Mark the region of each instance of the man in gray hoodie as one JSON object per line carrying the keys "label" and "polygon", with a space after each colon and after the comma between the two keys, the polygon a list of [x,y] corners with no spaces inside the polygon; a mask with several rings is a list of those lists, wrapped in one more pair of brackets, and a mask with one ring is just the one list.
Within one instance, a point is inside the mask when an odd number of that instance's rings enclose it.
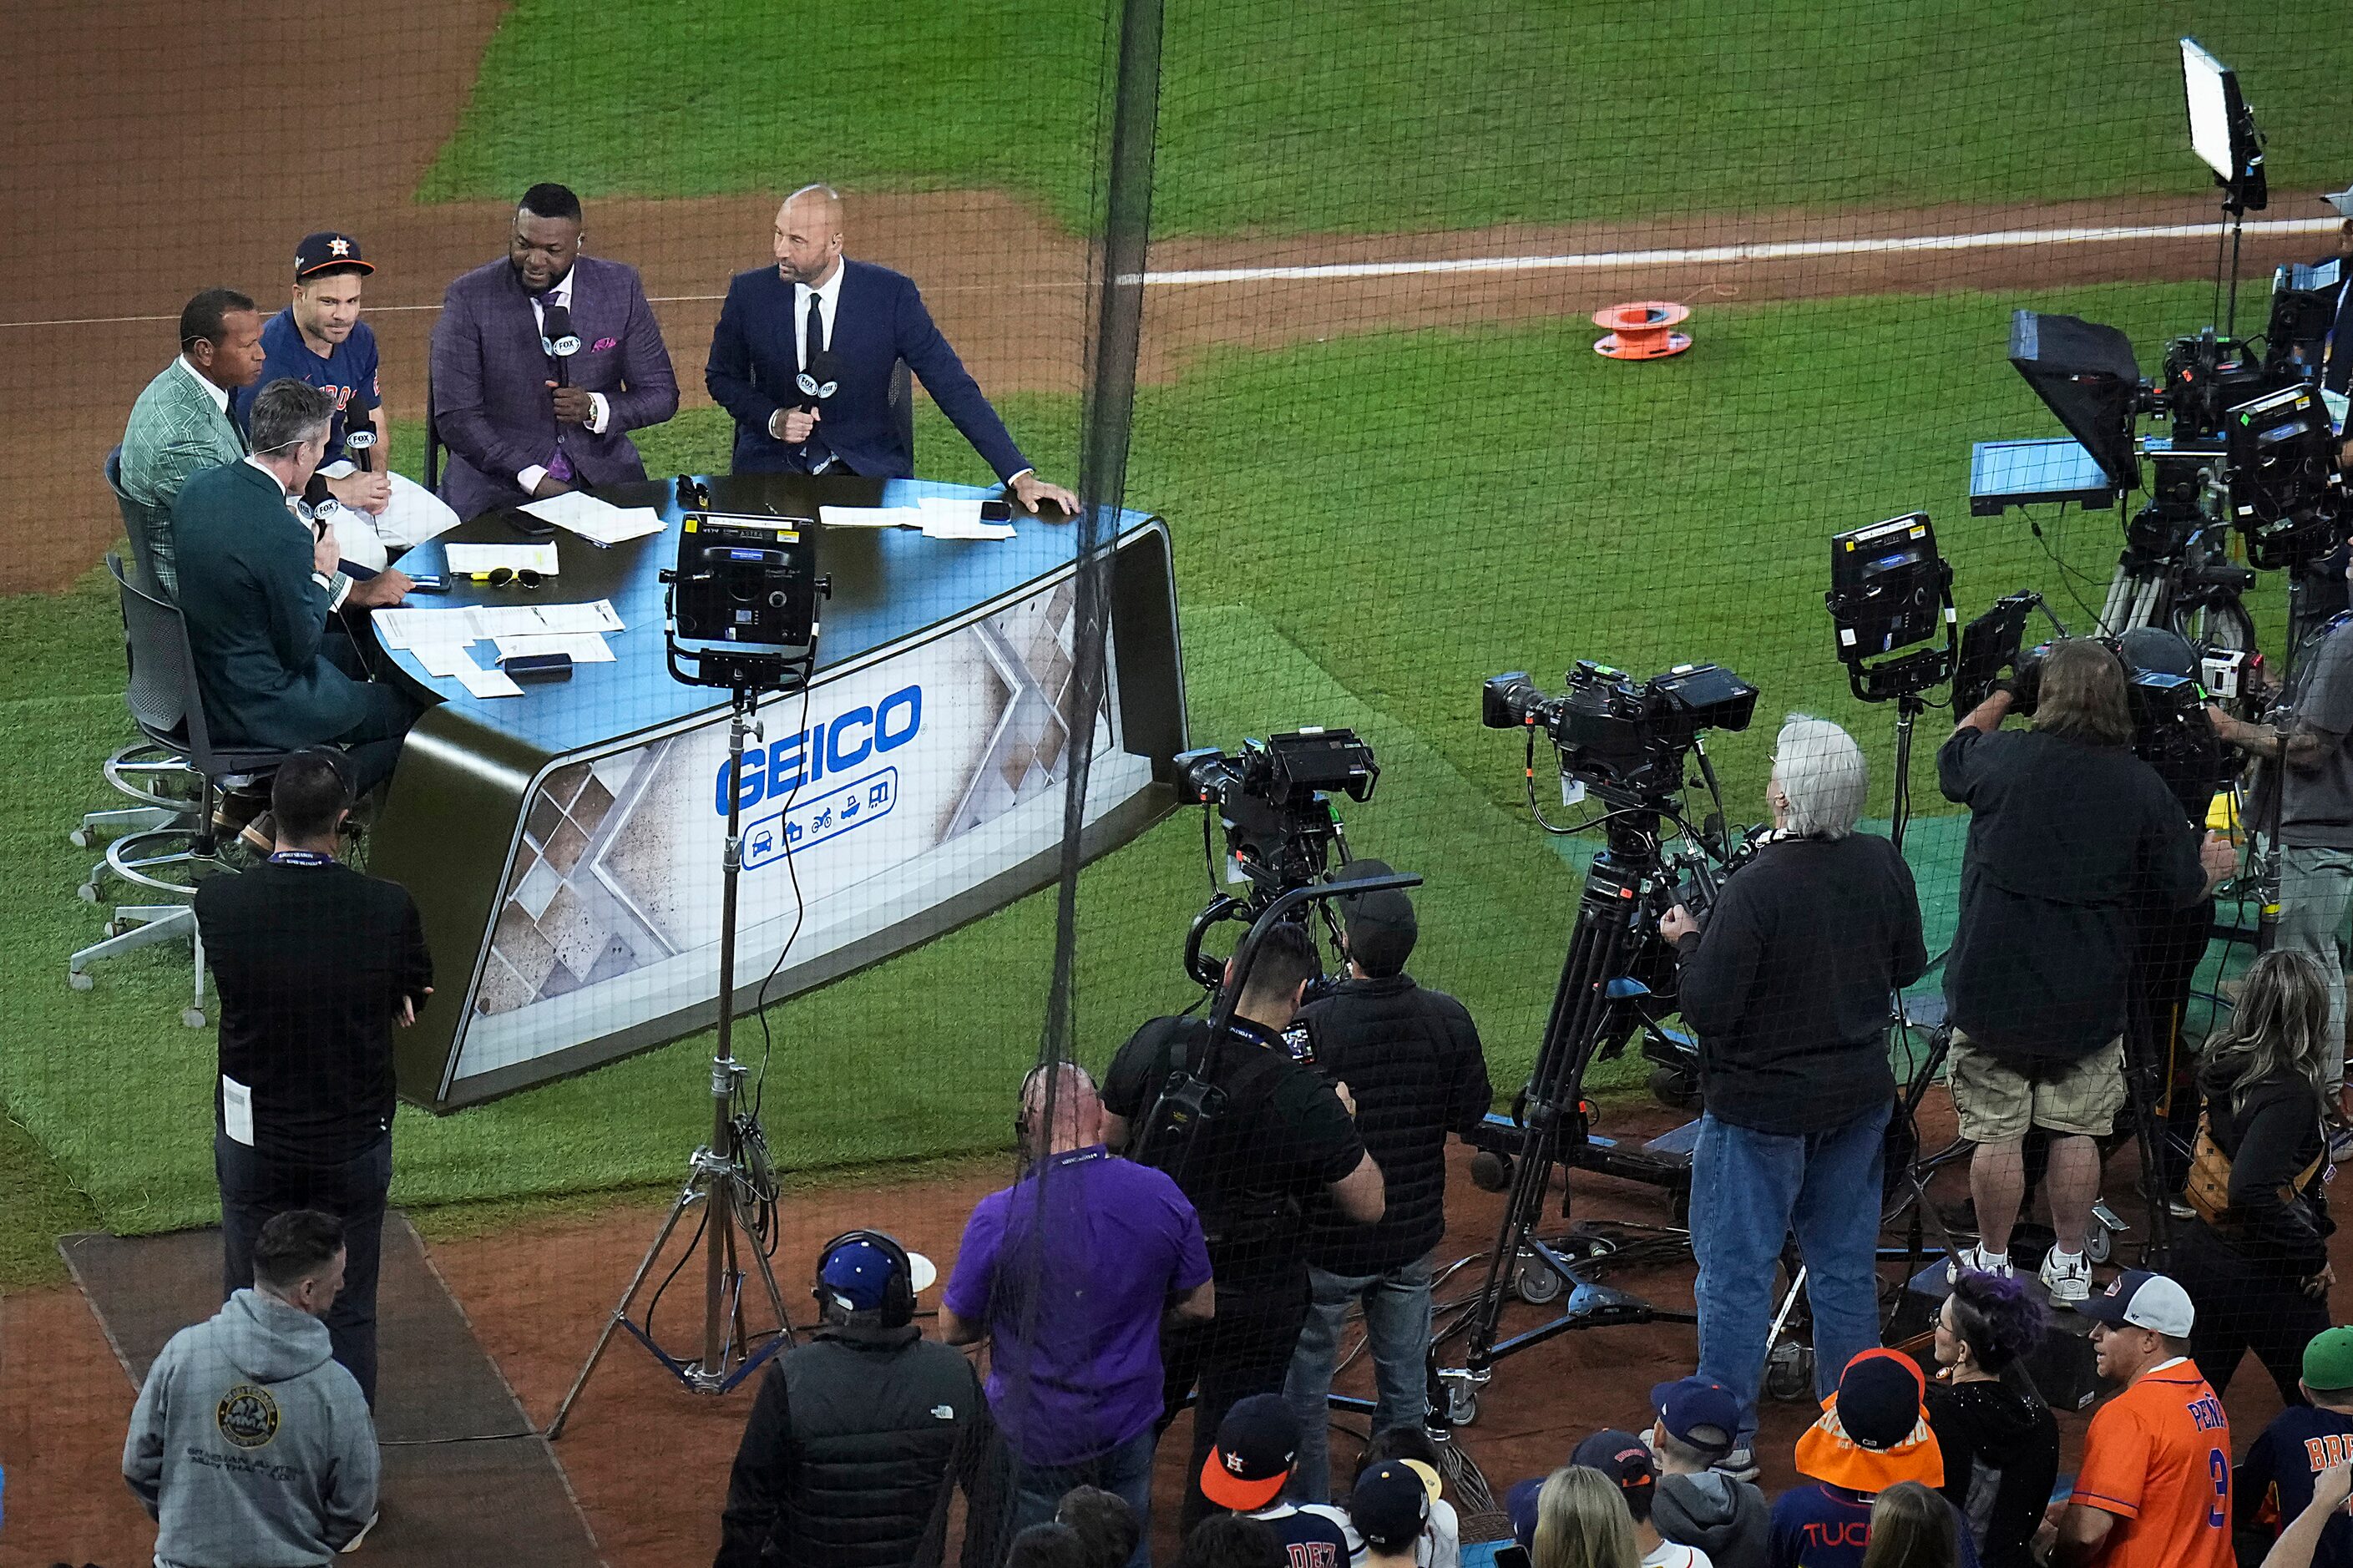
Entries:
{"label": "man in gray hoodie", "polygon": [[1715,1568],[1766,1568],[1769,1535],[1769,1511],[1757,1487],[1711,1468],[1729,1457],[1736,1441],[1742,1412],[1736,1397],[1721,1384],[1695,1375],[1653,1387],[1650,1400],[1656,1418],[1648,1437],[1659,1470],[1651,1521],[1663,1541],[1704,1551]]}
{"label": "man in gray hoodie", "polygon": [[236,1291],[214,1318],[175,1333],[152,1366],[134,1407],[122,1460],[125,1479],[159,1526],[156,1568],[318,1568],[356,1543],[375,1520],[380,1457],[368,1409],[353,1374],[333,1360],[324,1316],[342,1284],[345,1258],[341,1223],[312,1209],[276,1215],[262,1226],[252,1250],[256,1287]]}

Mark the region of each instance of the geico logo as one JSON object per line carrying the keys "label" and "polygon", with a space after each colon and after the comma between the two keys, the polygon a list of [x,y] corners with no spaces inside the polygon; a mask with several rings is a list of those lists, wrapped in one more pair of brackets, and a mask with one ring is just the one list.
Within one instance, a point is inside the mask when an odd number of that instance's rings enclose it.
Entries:
{"label": "geico logo", "polygon": [[[923,691],[915,685],[892,693],[871,707],[862,705],[761,748],[745,750],[739,805],[746,810],[765,799],[781,799],[801,786],[903,745],[916,736],[922,721]],[[723,816],[729,809],[729,765],[723,758],[716,771],[713,799],[716,812]]]}

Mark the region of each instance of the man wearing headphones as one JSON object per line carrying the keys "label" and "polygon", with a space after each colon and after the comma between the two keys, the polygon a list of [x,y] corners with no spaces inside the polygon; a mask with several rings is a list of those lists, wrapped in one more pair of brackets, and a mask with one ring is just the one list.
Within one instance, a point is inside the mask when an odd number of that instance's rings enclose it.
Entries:
{"label": "man wearing headphones", "polygon": [[855,1230],[835,1238],[821,1252],[814,1292],[824,1324],[811,1341],[777,1357],[765,1373],[734,1462],[714,1568],[823,1563],[829,1568],[933,1568],[942,1562],[952,1485],[963,1487],[968,1500],[963,1561],[970,1568],[994,1562],[1001,1502],[992,1485],[997,1444],[978,1379],[964,1354],[924,1338],[913,1321],[916,1295],[937,1279],[933,1264],[879,1231]]}

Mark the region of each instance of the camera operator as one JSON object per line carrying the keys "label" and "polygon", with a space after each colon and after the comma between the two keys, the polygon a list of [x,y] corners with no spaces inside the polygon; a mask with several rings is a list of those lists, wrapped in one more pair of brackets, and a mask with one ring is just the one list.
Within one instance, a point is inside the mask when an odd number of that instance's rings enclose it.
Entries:
{"label": "camera operator", "polygon": [[1751,1479],[1757,1402],[1771,1317],[1770,1282],[1784,1239],[1794,1227],[1808,1270],[1819,1392],[1827,1398],[1851,1359],[1878,1343],[1875,1261],[1886,1128],[1895,1091],[1884,1038],[1892,994],[1924,973],[1927,959],[1913,877],[1890,840],[1853,831],[1868,795],[1867,764],[1858,744],[1835,723],[1798,714],[1779,731],[1767,797],[1775,826],[1753,861],[1726,880],[1704,931],[1682,904],[1662,918],[1661,931],[1677,949],[1679,1010],[1700,1038],[1704,1112],[1694,1153],[1690,1225],[1698,1267],[1700,1376],[1721,1384],[1739,1400],[1741,1432],[1721,1468]]}
{"label": "camera operator", "polygon": [[[1962,721],[1938,753],[1940,781],[1946,798],[1972,808],[1957,930],[1947,967],[1946,992],[1953,1029],[1948,1079],[1963,1137],[1975,1143],[1970,1181],[1980,1239],[1954,1267],[2010,1273],[2009,1243],[2024,1195],[2023,1141],[2031,1126],[2052,1134],[2047,1181],[2055,1240],[2040,1274],[2055,1300],[2073,1304],[2088,1298],[2091,1275],[2082,1250],[2101,1175],[2097,1139],[2107,1135],[2126,1095],[2122,1050],[2138,903],[2151,898],[2178,910],[2200,901],[2232,873],[2235,861],[2227,841],[2200,838],[2161,777],[2129,750],[2134,731],[2122,662],[2095,640],[2061,640],[2037,668],[2001,685]],[[2000,731],[2022,681],[2039,677],[2039,702],[2031,731]]]}
{"label": "camera operator", "polygon": [[[2338,933],[2353,903],[2353,618],[2339,616],[2299,649],[2284,699],[2263,724],[2247,723],[2210,704],[2207,717],[2223,741],[2266,761],[2250,820],[2264,829],[2276,820],[2280,875],[2275,946],[2306,953],[2319,963],[2328,983],[2330,1086],[2333,1093],[2343,1082],[2346,1000]],[[2339,1141],[2335,1151],[2340,1158],[2350,1152]]]}
{"label": "camera operator", "polygon": [[[1164,1430],[1198,1381],[1183,1524],[1187,1531],[1210,1510],[1198,1481],[1219,1423],[1237,1401],[1252,1394],[1281,1394],[1310,1301],[1302,1205],[1327,1194],[1342,1215],[1356,1225],[1372,1225],[1384,1215],[1383,1173],[1358,1135],[1346,1084],[1331,1085],[1294,1060],[1282,1039],[1320,963],[1305,928],[1285,921],[1266,931],[1238,996],[1226,1038],[1213,1041],[1204,1020],[1164,1016],[1145,1024],[1118,1052],[1103,1082],[1104,1139],[1114,1151],[1133,1148],[1140,1133],[1152,1133],[1143,1158],[1167,1170],[1200,1215],[1216,1285],[1216,1318],[1164,1334]],[[1168,1132],[1150,1122],[1166,1086],[1180,1068],[1216,1089],[1223,1109],[1193,1121],[1189,1132]]]}
{"label": "camera operator", "polygon": [[[1444,1231],[1445,1142],[1450,1130],[1467,1139],[1480,1126],[1493,1099],[1480,1039],[1468,1011],[1452,996],[1421,987],[1403,969],[1419,936],[1415,908],[1402,889],[1339,900],[1348,976],[1299,1013],[1317,1071],[1352,1088],[1358,1132],[1383,1174],[1386,1211],[1377,1226],[1356,1225],[1321,1200],[1307,1207],[1306,1251],[1312,1291],[1309,1313],[1284,1386],[1303,1434],[1290,1491],[1300,1501],[1329,1502],[1327,1404],[1344,1318],[1360,1303],[1379,1394],[1371,1433],[1422,1427],[1427,1412],[1426,1363],[1431,1331],[1431,1254]],[[1341,867],[1335,881],[1391,876],[1389,865],[1366,858]]]}

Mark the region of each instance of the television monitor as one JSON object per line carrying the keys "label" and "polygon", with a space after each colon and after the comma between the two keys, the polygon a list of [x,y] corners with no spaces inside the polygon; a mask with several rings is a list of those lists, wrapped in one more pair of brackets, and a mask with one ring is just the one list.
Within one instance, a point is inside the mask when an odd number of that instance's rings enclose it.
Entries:
{"label": "television monitor", "polygon": [[2139,371],[2128,340],[2120,330],[2072,316],[2045,314],[2021,310],[2014,311],[2010,359],[2015,367],[2078,443],[2089,453],[2118,492],[2137,489],[2140,471],[2134,439],[2134,420],[2141,388]]}

